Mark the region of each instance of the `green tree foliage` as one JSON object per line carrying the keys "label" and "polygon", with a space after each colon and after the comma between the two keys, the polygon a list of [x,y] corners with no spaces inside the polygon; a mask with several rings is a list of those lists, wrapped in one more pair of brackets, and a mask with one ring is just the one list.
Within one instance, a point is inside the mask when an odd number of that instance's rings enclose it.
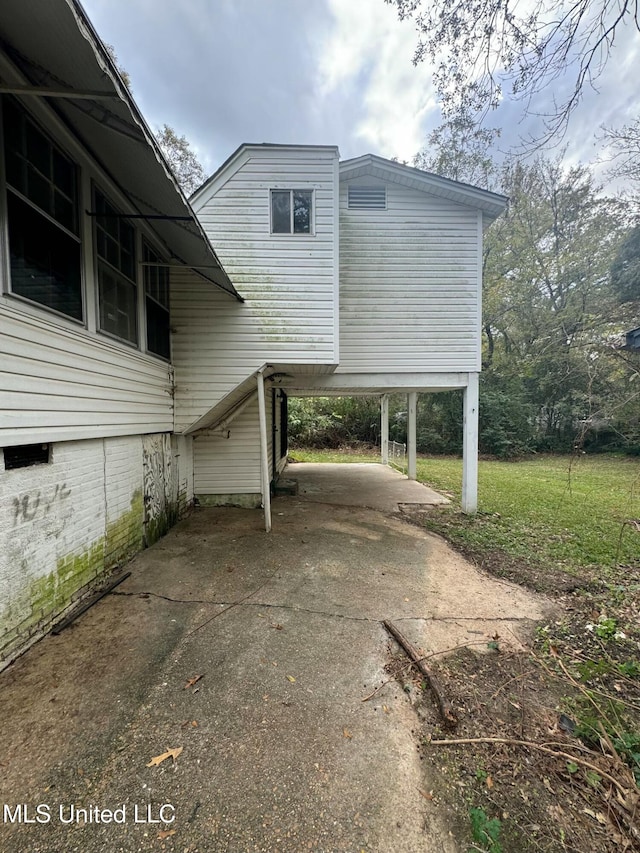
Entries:
{"label": "green tree foliage", "polygon": [[615,343],[619,334],[625,327],[626,318],[612,287],[609,272],[626,227],[623,209],[618,202],[602,196],[588,169],[581,166],[564,169],[560,162],[539,158],[529,165],[513,164],[503,169],[503,189],[512,199],[507,214],[491,229],[486,241],[484,319],[485,338],[485,365],[494,375],[520,382],[534,414],[538,447],[545,449],[567,449],[587,428],[600,429],[615,422],[615,407],[624,400],[629,390],[620,374]]}
{"label": "green tree foliage", "polygon": [[604,132],[609,145],[613,163],[611,171],[613,177],[628,179],[637,185],[640,181],[640,117],[619,128],[609,128]]}
{"label": "green tree foliage", "polygon": [[469,110],[464,110],[450,116],[427,136],[427,147],[414,157],[414,166],[454,180],[464,182],[487,189],[494,189],[499,181],[499,171],[492,155],[493,146],[500,135],[499,129],[479,127]]}
{"label": "green tree foliage", "polygon": [[640,303],[640,226],[635,226],[626,236],[619,248],[611,268],[611,280],[614,291],[622,303],[636,302]]}
{"label": "green tree foliage", "polygon": [[191,195],[203,182],[206,176],[203,167],[192,150],[189,143],[184,135],[178,136],[172,128],[165,124],[156,134],[156,138],[165,156],[181,187],[187,196]]}
{"label": "green tree foliage", "polygon": [[104,42],[104,46],[112,61],[115,67],[126,86],[129,91],[132,92],[131,79],[129,74],[121,64],[113,45]]}
{"label": "green tree foliage", "polygon": [[570,74],[573,82],[566,97],[557,101],[544,117],[547,139],[562,133],[586,85],[593,85],[605,67],[617,32],[626,26],[638,29],[638,0],[559,0],[553,3],[543,0],[521,3],[516,0],[384,0],[397,8],[400,19],[413,19],[421,37],[413,61],[430,59],[435,66],[434,81],[446,116],[459,112],[484,115],[486,110],[499,104],[505,91],[514,99],[523,101],[527,110],[540,92],[559,90],[556,82]]}
{"label": "green tree foliage", "polygon": [[[620,347],[620,334],[633,325],[633,305],[623,304],[611,271],[617,264],[631,278],[639,233],[629,229],[627,210],[621,202],[603,196],[587,167],[564,168],[559,160],[539,158],[527,164],[513,162],[495,170],[498,187],[510,197],[509,210],[492,225],[485,237],[484,267],[483,368],[480,387],[480,452],[508,458],[535,450],[610,449],[640,450],[640,368]],[[379,443],[379,399],[329,399],[292,402],[292,438],[302,444],[334,447],[360,442]],[[462,445],[462,395],[458,391],[419,396],[416,444],[420,452],[460,453]],[[390,438],[406,441],[406,397],[390,398]],[[473,163],[462,157],[461,172]],[[632,258],[626,267],[619,258]]]}

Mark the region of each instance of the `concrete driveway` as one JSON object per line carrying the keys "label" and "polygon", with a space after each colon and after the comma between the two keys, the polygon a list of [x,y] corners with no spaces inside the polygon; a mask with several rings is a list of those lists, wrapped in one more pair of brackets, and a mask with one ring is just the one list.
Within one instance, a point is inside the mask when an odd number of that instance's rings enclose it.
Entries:
{"label": "concrete driveway", "polygon": [[[393,513],[399,502],[419,503],[428,493],[379,465],[356,471],[349,499],[349,467],[295,466],[286,475],[299,480],[300,495],[274,500],[274,531],[265,535],[260,511],[223,508],[198,510],[130,564],[132,576],[57,637],[47,637],[0,676],[1,802],[11,807],[0,827],[0,850],[12,853],[173,850],[183,853],[243,853],[251,851],[425,853],[458,850],[442,812],[420,795],[438,770],[421,764],[417,751],[418,723],[409,696],[392,681],[368,701],[361,701],[385,679],[390,643],[380,621],[390,617],[425,652],[508,629],[516,633],[544,614],[544,602],[512,586],[482,576],[443,544]],[[180,754],[153,765],[152,759],[179,748]],[[317,485],[324,478],[326,499]]]}

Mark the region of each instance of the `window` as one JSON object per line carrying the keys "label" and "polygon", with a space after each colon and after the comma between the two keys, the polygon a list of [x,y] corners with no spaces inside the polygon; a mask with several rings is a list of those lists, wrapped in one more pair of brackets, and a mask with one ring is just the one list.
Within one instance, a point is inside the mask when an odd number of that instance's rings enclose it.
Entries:
{"label": "window", "polygon": [[4,152],[6,171],[11,292],[77,320],[83,319],[81,265],[81,248],[78,224],[77,167],[45,136],[14,99],[3,98]]}
{"label": "window", "polygon": [[137,288],[136,281],[135,230],[111,204],[97,188],[94,192],[96,217],[95,221],[96,243],[96,250],[98,261],[99,318],[101,330],[133,344],[138,343],[137,316]]}
{"label": "window", "polygon": [[[166,359],[170,359],[170,326],[169,303],[169,271],[167,267],[162,265],[162,259],[144,242],[143,247],[145,299],[145,307],[147,331],[147,350]],[[155,264],[150,266],[146,264]]]}
{"label": "window", "polygon": [[271,234],[312,234],[313,203],[313,190],[271,190]]}
{"label": "window", "polygon": [[376,186],[348,185],[348,209],[375,209],[382,210],[386,209],[386,187],[383,185]]}
{"label": "window", "polygon": [[40,464],[46,464],[50,463],[50,444],[33,444],[19,446],[5,447],[3,451],[5,470],[10,470],[28,467]]}

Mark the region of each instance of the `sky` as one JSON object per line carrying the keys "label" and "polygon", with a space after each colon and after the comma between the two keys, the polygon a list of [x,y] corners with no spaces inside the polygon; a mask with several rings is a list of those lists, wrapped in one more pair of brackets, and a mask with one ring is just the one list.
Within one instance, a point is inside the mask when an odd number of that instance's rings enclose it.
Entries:
{"label": "sky", "polygon": [[[134,98],[153,130],[166,123],[188,139],[207,172],[211,173],[242,143],[338,144],[343,159],[369,153],[410,162],[441,119],[428,65],[411,63],[418,38],[412,21],[399,21],[395,9],[381,0],[180,0],[82,0],[85,9],[102,39],[113,46],[121,64],[130,74]],[[588,163],[602,158],[602,126],[620,126],[638,116],[640,35],[629,27],[617,36],[612,58],[594,90],[588,87],[563,141],[567,163]],[[523,105],[506,99],[487,123],[502,127],[501,148],[516,146],[521,137],[540,130],[540,119],[523,117]],[[569,76],[544,93],[536,108],[542,113],[571,83]],[[606,175],[604,164],[598,164],[598,178]]]}

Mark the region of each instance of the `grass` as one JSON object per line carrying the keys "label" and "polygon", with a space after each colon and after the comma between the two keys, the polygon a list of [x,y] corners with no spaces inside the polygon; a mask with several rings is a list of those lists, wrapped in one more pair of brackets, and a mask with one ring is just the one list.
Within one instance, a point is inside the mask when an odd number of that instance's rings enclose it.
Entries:
{"label": "grass", "polygon": [[[553,566],[575,575],[586,568],[598,568],[605,577],[616,565],[634,562],[640,552],[640,535],[624,521],[640,517],[640,460],[611,456],[539,456],[516,462],[481,460],[479,464],[479,514],[474,517],[463,516],[459,511],[462,465],[461,459],[446,457],[418,458],[417,479],[452,497],[453,509],[434,515],[427,527],[442,533],[454,543],[473,551],[499,550],[514,557]],[[295,450],[292,456],[300,461],[333,462],[363,462],[380,461],[377,452],[360,453]]]}

